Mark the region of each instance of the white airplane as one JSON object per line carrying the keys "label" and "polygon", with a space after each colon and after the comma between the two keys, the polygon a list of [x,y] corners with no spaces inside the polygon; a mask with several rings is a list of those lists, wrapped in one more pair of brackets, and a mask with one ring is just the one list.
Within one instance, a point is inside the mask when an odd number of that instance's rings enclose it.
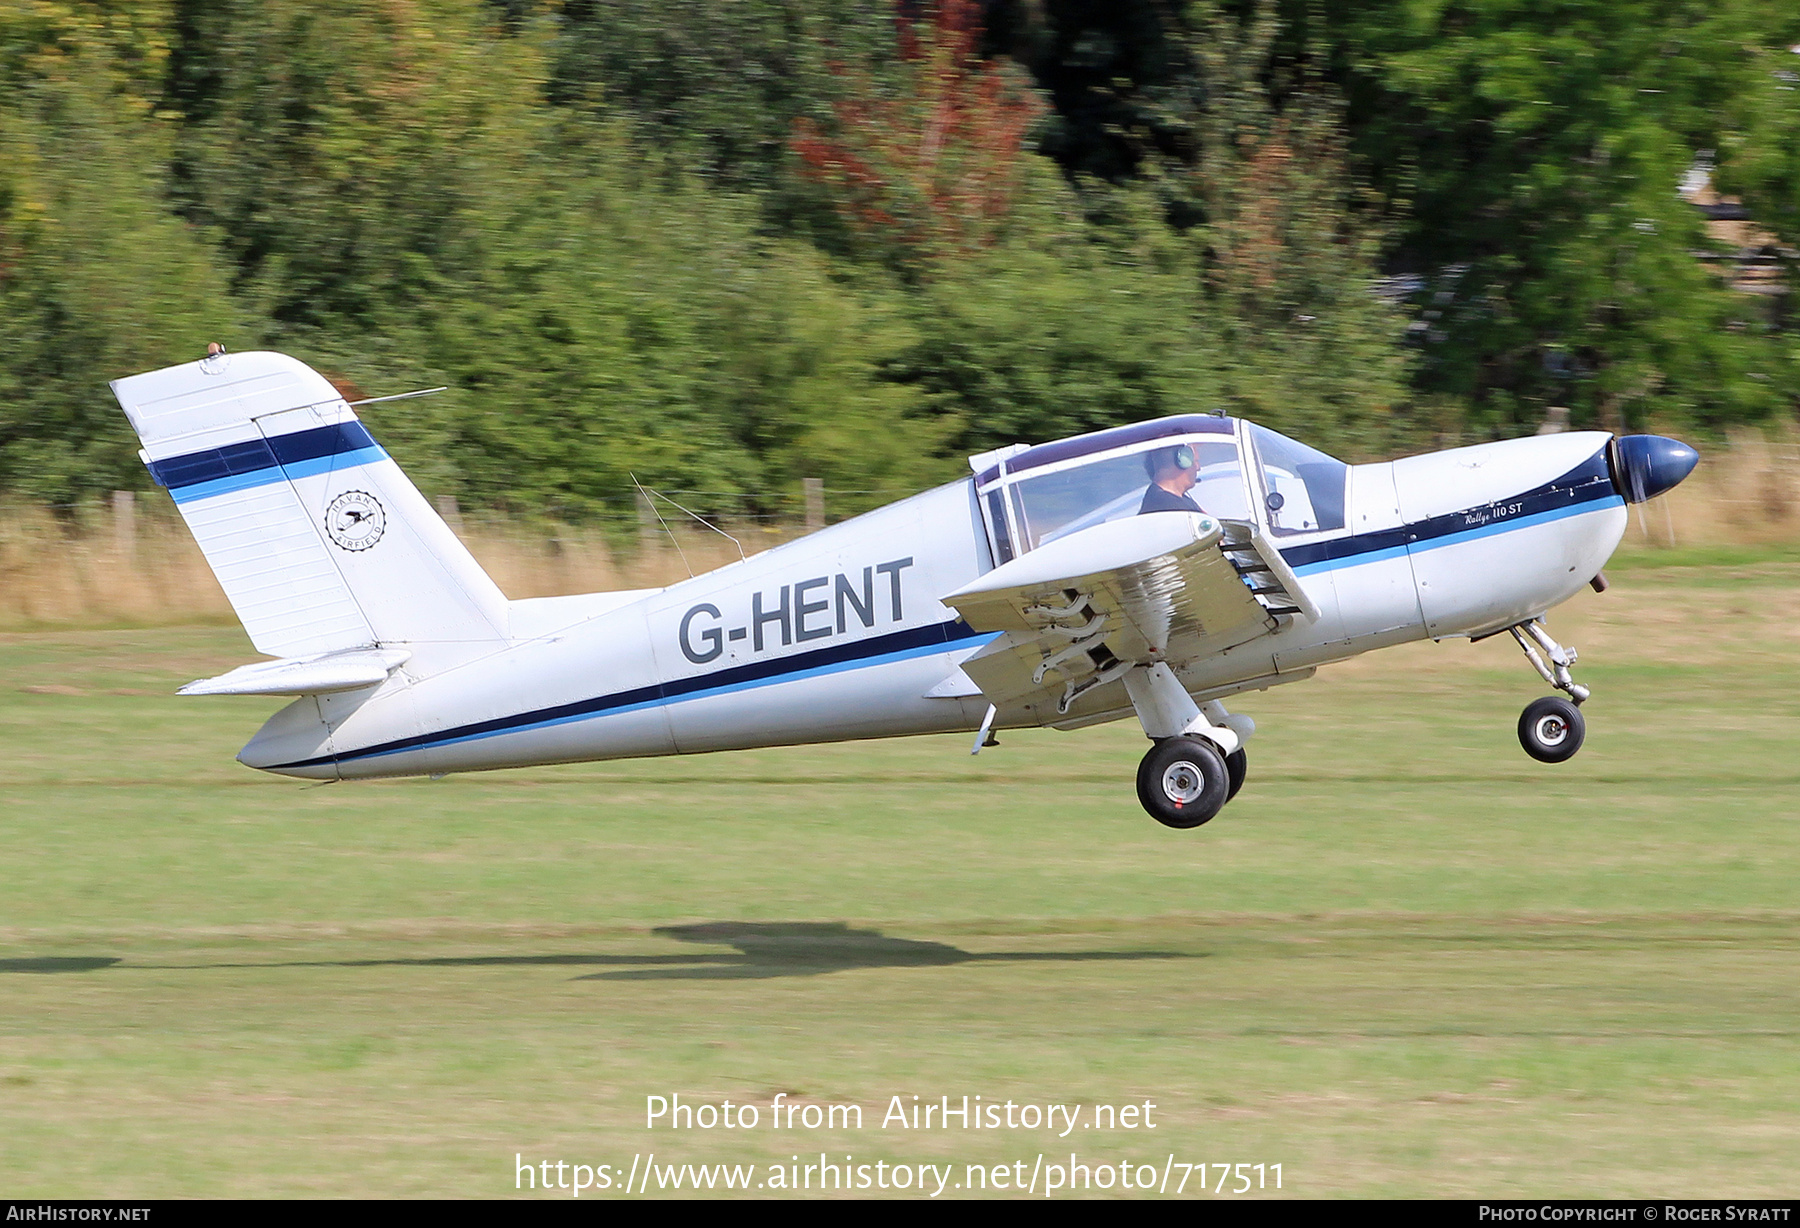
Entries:
{"label": "white airplane", "polygon": [[1252,422],[1219,416],[1174,417],[971,457],[971,475],[666,588],[508,601],[324,377],[284,354],[225,354],[112,382],[156,481],[168,488],[258,651],[276,658],[182,687],[181,694],[294,696],[238,754],[248,767],[320,781],[399,776],[973,730],[978,752],[997,729],[1045,726],[1068,730],[1136,715],[1152,744],[1136,774],[1140,802],[1162,824],[1187,829],[1209,821],[1243,784],[1252,720],[1224,709],[1225,697],[1309,678],[1319,666],[1408,641],[1512,633],[1544,680],[1568,695],[1533,701],[1518,722],[1523,748],[1545,763],[1569,759],[1585,735],[1573,652],[1549,637],[1544,613],[1601,575],[1626,526],[1625,504],[1654,497],[1687,477],[1698,453],[1671,438],[1570,431],[1352,467]]}

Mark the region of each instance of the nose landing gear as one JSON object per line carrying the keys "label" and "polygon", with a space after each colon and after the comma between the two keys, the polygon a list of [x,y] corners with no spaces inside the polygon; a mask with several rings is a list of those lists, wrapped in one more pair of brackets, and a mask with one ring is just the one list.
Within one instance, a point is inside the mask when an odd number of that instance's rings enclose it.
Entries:
{"label": "nose landing gear", "polygon": [[1580,749],[1585,737],[1585,721],[1578,707],[1591,695],[1589,689],[1574,682],[1570,670],[1579,657],[1574,648],[1564,648],[1551,637],[1540,620],[1533,619],[1509,629],[1532,665],[1547,682],[1568,694],[1568,700],[1552,696],[1533,701],[1522,713],[1518,725],[1518,735],[1523,749],[1533,758],[1546,763],[1559,763],[1568,760]]}

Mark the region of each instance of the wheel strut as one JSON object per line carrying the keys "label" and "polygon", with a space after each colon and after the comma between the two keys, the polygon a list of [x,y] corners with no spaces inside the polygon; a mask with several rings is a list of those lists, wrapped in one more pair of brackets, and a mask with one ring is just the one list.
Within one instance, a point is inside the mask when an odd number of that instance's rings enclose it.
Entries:
{"label": "wheel strut", "polygon": [[1571,668],[1579,658],[1575,649],[1562,647],[1549,634],[1541,620],[1535,618],[1508,628],[1530,662],[1546,682],[1567,693],[1575,704],[1579,705],[1588,699],[1591,693],[1589,689],[1573,681]]}

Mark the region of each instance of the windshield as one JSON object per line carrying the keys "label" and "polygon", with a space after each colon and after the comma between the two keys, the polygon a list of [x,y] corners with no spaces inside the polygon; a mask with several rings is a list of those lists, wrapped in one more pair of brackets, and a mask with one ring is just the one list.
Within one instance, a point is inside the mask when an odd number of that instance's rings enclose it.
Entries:
{"label": "windshield", "polygon": [[1183,470],[1191,470],[1195,480],[1185,497],[1214,517],[1245,520],[1249,515],[1237,447],[1232,439],[1215,436],[1187,441],[1161,441],[1161,445],[1072,466],[1017,481],[1013,488],[1023,547],[1030,549],[1094,525],[1141,513],[1152,484],[1150,469],[1158,456],[1179,447],[1190,452]]}
{"label": "windshield", "polygon": [[1261,466],[1270,531],[1279,536],[1343,528],[1347,465],[1326,454],[1263,427],[1252,425],[1250,429]]}

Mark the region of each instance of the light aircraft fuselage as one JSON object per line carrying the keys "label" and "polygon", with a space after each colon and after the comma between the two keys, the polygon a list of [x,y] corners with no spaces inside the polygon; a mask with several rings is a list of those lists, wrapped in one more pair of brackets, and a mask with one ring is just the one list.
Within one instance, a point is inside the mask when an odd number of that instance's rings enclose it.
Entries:
{"label": "light aircraft fuselage", "polygon": [[[311,779],[369,778],[1035,725],[1069,729],[1137,714],[1155,745],[1139,774],[1140,798],[1163,822],[1185,827],[1241,785],[1248,720],[1224,711],[1223,697],[1309,677],[1318,666],[1407,641],[1513,632],[1544,676],[1578,702],[1587,696],[1567,675],[1574,656],[1549,639],[1540,618],[1598,576],[1626,528],[1626,505],[1674,485],[1693,467],[1693,451],[1659,437],[1573,432],[1494,442],[1377,464],[1347,465],[1252,423],[1209,415],[1171,418],[973,458],[968,476],[663,589],[508,601],[324,379],[285,355],[226,355],[115,382],[156,479],[169,488],[260,651],[277,658],[184,688],[187,692],[294,695],[238,755],[250,767]],[[1539,758],[1561,758],[1580,716],[1567,704],[1536,724]],[[1181,496],[1150,493],[1160,473],[1176,473]],[[1228,784],[1213,780],[1217,761],[1232,765]]]}

